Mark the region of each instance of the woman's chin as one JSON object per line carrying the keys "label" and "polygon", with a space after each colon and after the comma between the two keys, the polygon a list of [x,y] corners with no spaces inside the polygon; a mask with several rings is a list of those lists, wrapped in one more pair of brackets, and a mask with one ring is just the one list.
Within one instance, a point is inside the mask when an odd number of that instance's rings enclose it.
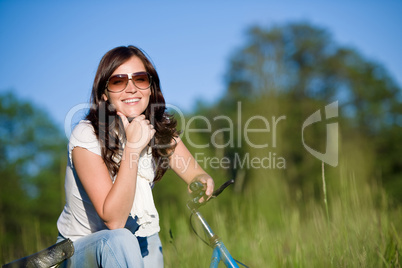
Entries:
{"label": "woman's chin", "polygon": [[133,118],[138,116],[142,114],[143,113],[141,113],[137,111],[130,111],[122,113],[128,118]]}

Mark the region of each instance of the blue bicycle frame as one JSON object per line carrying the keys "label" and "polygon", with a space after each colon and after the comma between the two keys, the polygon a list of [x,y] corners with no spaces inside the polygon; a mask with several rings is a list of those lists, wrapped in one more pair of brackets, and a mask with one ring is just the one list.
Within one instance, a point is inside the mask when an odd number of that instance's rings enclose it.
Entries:
{"label": "blue bicycle frame", "polygon": [[210,240],[210,245],[214,248],[213,251],[212,255],[210,268],[213,268],[218,267],[219,262],[222,260],[226,267],[235,268],[239,268],[239,267],[229,252],[226,248],[224,244],[219,238],[218,236],[214,234],[212,230],[204,218],[201,214],[197,209],[192,209],[193,214],[197,216]]}
{"label": "blue bicycle frame", "polygon": [[[197,208],[205,203],[199,203],[199,199],[204,196],[204,192],[200,189],[196,190],[203,185],[190,185],[190,187],[194,192],[192,193],[193,199],[187,203],[188,208],[191,210],[192,214],[196,216],[201,223],[205,232],[209,239],[209,243],[213,250],[210,267],[211,268],[217,267],[221,260],[227,267],[232,268],[239,268],[239,267],[234,259],[226,248],[224,244],[216,234],[212,230],[205,219]],[[216,197],[220,193],[221,193],[226,186],[230,184],[227,183],[211,195]],[[229,183],[233,183],[232,181]]]}

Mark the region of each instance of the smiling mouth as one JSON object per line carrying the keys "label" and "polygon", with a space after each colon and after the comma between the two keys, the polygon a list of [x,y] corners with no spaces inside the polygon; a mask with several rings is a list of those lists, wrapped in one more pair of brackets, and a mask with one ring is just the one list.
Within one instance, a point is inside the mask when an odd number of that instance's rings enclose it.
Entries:
{"label": "smiling mouth", "polygon": [[126,99],[128,100],[123,100],[124,103],[135,103],[140,101],[140,99]]}

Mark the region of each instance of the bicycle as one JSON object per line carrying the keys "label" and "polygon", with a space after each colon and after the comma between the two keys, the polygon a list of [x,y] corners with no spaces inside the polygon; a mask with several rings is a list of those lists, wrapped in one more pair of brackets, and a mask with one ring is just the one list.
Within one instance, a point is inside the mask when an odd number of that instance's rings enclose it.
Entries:
{"label": "bicycle", "polygon": [[[190,224],[194,232],[202,241],[214,249],[212,254],[210,268],[216,268],[221,261],[229,268],[239,268],[238,263],[244,267],[248,267],[246,265],[234,259],[229,252],[220,238],[214,233],[209,225],[198,209],[199,207],[204,205],[210,200],[217,197],[225,188],[234,183],[234,180],[230,180],[226,182],[215,191],[212,194],[210,199],[205,201],[201,203],[199,202],[202,197],[206,198],[205,193],[205,185],[198,181],[192,182],[189,187],[191,191],[190,195],[191,199],[187,203],[187,207],[191,210],[190,220]],[[201,224],[205,232],[209,239],[209,243],[202,239],[195,230],[191,220],[193,215],[195,215]]]}

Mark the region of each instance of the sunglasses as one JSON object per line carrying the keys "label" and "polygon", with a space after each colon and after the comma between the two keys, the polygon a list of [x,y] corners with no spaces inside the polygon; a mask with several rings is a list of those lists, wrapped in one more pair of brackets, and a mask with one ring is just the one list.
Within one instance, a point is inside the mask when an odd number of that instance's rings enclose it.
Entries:
{"label": "sunglasses", "polygon": [[106,89],[110,92],[118,93],[126,89],[127,86],[130,79],[133,82],[134,86],[141,90],[143,90],[147,89],[151,86],[152,82],[152,77],[149,73],[145,72],[136,72],[138,73],[124,74],[118,74],[111,76],[108,80],[106,84]]}

